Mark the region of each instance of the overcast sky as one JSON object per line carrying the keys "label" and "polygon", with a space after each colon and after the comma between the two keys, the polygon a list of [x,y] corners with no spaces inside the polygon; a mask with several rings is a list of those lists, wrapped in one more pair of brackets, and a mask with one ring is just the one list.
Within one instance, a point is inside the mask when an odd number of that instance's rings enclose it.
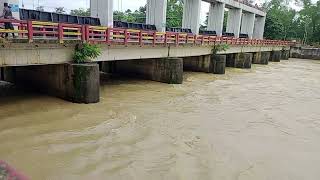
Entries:
{"label": "overcast sky", "polygon": [[[89,8],[90,6],[90,0],[20,0],[20,6],[21,8],[23,2],[25,8],[29,9],[33,9],[34,7],[43,6],[44,6],[46,11],[51,11],[56,7],[65,7],[65,9],[69,11],[73,9],[82,8]],[[130,9],[135,10],[142,6],[146,5],[146,0],[114,0],[114,10],[118,10],[125,11],[126,9]],[[201,15],[201,21],[202,23],[205,19],[206,13],[208,12],[209,8],[209,4],[204,2],[202,2]]]}

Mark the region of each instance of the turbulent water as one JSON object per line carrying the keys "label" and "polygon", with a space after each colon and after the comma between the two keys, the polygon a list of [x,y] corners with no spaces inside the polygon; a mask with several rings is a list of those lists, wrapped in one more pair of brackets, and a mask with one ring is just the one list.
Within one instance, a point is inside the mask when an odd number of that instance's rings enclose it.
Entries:
{"label": "turbulent water", "polygon": [[203,73],[185,73],[184,85],[170,85],[149,81],[129,79],[120,79],[104,83],[101,88],[101,103],[88,105],[73,104],[62,100],[45,96],[28,94],[23,96],[0,98],[0,157],[33,179],[40,180],[48,179],[53,180],[69,179],[141,180],[320,180],[320,159],[320,61],[291,59],[280,63],[271,63],[267,66],[255,65],[251,70],[227,69],[226,75],[215,75]]}

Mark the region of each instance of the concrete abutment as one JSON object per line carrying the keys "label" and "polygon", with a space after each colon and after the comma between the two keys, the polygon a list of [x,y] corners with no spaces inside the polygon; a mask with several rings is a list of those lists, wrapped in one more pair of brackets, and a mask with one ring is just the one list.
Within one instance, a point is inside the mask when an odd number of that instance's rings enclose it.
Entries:
{"label": "concrete abutment", "polygon": [[183,80],[183,59],[181,58],[164,58],[160,59],[150,59],[134,60],[116,61],[115,69],[115,73],[127,75],[132,76],[137,76],[142,78],[160,82],[171,84],[182,84]]}
{"label": "concrete abutment", "polygon": [[15,71],[14,75],[15,77],[15,82],[18,86],[23,85],[23,87],[37,90],[37,91],[61,98],[75,103],[86,103],[86,104],[99,102],[100,98],[100,88],[99,67],[97,63],[90,64],[68,64],[50,65],[30,66],[18,67],[14,67]]}

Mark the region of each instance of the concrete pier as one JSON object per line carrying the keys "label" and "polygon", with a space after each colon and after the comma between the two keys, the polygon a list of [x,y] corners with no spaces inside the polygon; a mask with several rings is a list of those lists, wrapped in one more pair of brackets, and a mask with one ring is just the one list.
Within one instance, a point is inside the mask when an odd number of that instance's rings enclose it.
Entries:
{"label": "concrete pier", "polygon": [[4,79],[4,71],[3,67],[0,67],[0,81],[3,81]]}
{"label": "concrete pier", "polygon": [[216,74],[225,74],[226,60],[226,55],[213,55],[211,59],[212,59],[213,65],[213,73]]}
{"label": "concrete pier", "polygon": [[252,57],[253,57],[252,53],[237,53],[235,56],[235,62],[234,67],[239,68],[251,68],[252,61]]}
{"label": "concrete pier", "polygon": [[212,72],[213,65],[211,60],[211,56],[209,55],[205,55],[203,56],[185,57],[183,60],[183,69],[187,71],[205,72],[208,73]]}
{"label": "concrete pier", "polygon": [[289,50],[282,50],[281,53],[281,59],[284,60],[289,60],[290,52]]}
{"label": "concrete pier", "polygon": [[269,61],[276,62],[280,62],[281,56],[281,51],[272,51],[270,57]]}
{"label": "concrete pier", "polygon": [[100,90],[99,67],[97,63],[93,63],[91,64],[69,64],[51,65],[35,66],[15,67],[15,82],[18,86],[21,85],[26,88],[34,89],[38,91],[64,99],[76,103],[95,103],[99,102],[100,96]]}
{"label": "concrete pier", "polygon": [[257,53],[253,53],[253,58],[252,63],[255,64],[262,64],[267,65],[270,57],[270,52],[255,52]]}
{"label": "concrete pier", "polygon": [[182,84],[183,80],[183,59],[181,58],[163,58],[161,59],[151,59],[137,60],[117,61],[116,64],[116,73],[133,76],[138,76],[142,78],[160,82],[172,84]]}

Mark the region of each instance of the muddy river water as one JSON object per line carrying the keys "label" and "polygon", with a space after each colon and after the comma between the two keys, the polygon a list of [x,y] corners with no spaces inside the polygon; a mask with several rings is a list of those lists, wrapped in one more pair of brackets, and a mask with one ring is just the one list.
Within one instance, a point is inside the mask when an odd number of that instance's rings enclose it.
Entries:
{"label": "muddy river water", "polygon": [[215,75],[203,73],[188,72],[184,74],[184,85],[171,85],[136,79],[120,79],[104,82],[101,88],[101,103],[89,105],[74,104],[58,99],[42,95],[28,94],[21,96],[0,98],[0,159],[6,161],[35,180],[88,179],[119,180],[316,180],[320,178],[320,61],[292,59],[278,63],[271,63],[267,66],[255,65],[251,70],[227,69],[226,75]]}

